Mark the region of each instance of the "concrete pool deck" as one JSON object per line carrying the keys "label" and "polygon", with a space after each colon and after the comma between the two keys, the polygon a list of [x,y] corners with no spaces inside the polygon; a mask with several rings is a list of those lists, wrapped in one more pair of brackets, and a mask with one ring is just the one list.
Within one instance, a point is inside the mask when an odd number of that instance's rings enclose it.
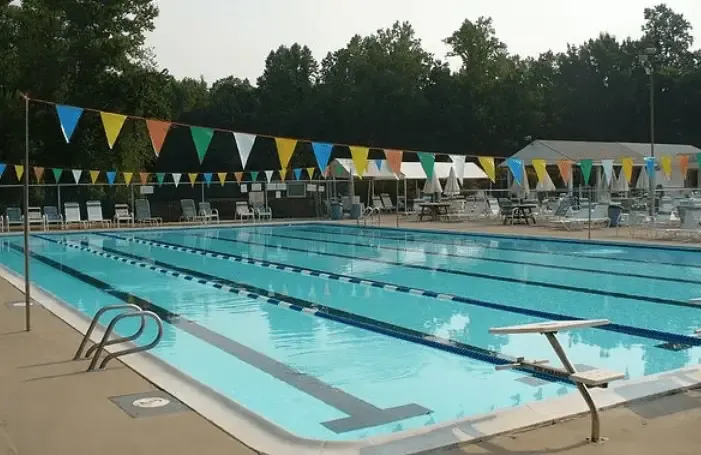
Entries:
{"label": "concrete pool deck", "polygon": [[[0,280],[0,364],[0,453],[39,454],[156,453],[190,454],[197,451],[209,454],[252,454],[256,453],[192,411],[139,419],[132,418],[110,401],[109,397],[157,390],[154,386],[120,362],[113,362],[106,371],[84,374],[85,362],[69,362],[80,340],[80,334],[39,305],[33,308],[33,332],[23,332],[24,310],[7,306],[8,302],[23,300],[23,295],[4,280]],[[559,453],[572,455],[638,453],[643,455],[665,453],[696,454],[701,443],[701,392],[690,391],[603,412],[603,434],[611,439],[603,445],[590,445],[583,442],[589,427],[588,416],[521,433],[497,437],[457,449],[435,452],[449,455],[472,454],[532,454]],[[532,227],[509,227],[507,233],[524,230],[535,235],[547,235],[550,231],[538,232]],[[409,222],[401,227],[434,228],[431,223]],[[435,223],[447,229],[458,230],[460,223]],[[477,233],[476,226],[467,228]]]}

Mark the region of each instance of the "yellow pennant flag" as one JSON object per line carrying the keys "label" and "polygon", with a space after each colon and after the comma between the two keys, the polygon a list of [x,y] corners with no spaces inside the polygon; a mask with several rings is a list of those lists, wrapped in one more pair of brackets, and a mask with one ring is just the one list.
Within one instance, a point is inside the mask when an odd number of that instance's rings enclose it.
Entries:
{"label": "yellow pennant flag", "polygon": [[360,146],[349,146],[353,163],[358,176],[362,178],[363,174],[367,171],[368,161],[369,148]]}
{"label": "yellow pennant flag", "polygon": [[241,183],[243,176],[243,172],[234,172],[235,180],[236,178],[237,183],[241,184]]}
{"label": "yellow pennant flag", "polygon": [[92,183],[95,184],[100,173],[100,171],[98,170],[91,170],[89,172]]}
{"label": "yellow pennant flag", "polygon": [[44,167],[40,167],[34,166],[34,171],[37,182],[40,182],[42,177],[44,173],[45,168]]}
{"label": "yellow pennant flag", "polygon": [[24,173],[24,166],[22,165],[15,165],[15,170],[18,181],[19,179],[20,181]]}
{"label": "yellow pennant flag", "polygon": [[198,173],[188,173],[188,177],[192,187],[194,187],[197,179]]}
{"label": "yellow pennant flag", "polygon": [[672,174],[672,157],[670,156],[662,156],[661,159],[661,166],[664,173],[668,181],[671,180]]}
{"label": "yellow pennant flag", "polygon": [[133,177],[133,172],[123,172],[124,182],[125,180],[126,185],[130,185]]}
{"label": "yellow pennant flag", "polygon": [[312,180],[314,175],[315,169],[314,167],[309,167],[305,169],[308,175],[310,180]]}
{"label": "yellow pennant flag", "polygon": [[279,171],[281,181],[285,181],[288,170],[285,168],[284,168]]}
{"label": "yellow pennant flag", "polygon": [[633,159],[628,157],[624,158],[622,158],[622,167],[627,183],[631,183],[633,172]]}
{"label": "yellow pennant flag", "polygon": [[226,179],[227,173],[225,172],[218,172],[217,175],[221,185],[224,186]]}
{"label": "yellow pennant flag", "polygon": [[494,158],[490,157],[478,157],[479,162],[484,171],[492,182],[495,183],[496,179],[495,167]]}
{"label": "yellow pennant flag", "polygon": [[547,164],[546,160],[540,159],[532,159],[532,164],[535,169],[539,183],[543,184],[548,181],[548,174],[546,168]]}
{"label": "yellow pennant flag", "polygon": [[279,159],[282,169],[287,168],[293,154],[295,150],[297,143],[297,139],[275,138]]}
{"label": "yellow pennant flag", "polygon": [[110,149],[112,149],[117,139],[125,121],[127,117],[125,115],[117,114],[106,112],[100,112],[100,114],[107,139],[108,143]]}

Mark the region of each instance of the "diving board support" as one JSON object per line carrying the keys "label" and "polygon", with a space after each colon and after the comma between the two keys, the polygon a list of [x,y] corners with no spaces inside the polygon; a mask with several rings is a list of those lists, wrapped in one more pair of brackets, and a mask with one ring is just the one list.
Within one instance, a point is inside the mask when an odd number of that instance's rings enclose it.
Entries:
{"label": "diving board support", "polygon": [[[609,320],[603,319],[587,320],[557,321],[488,329],[491,334],[517,334],[538,333],[546,336],[546,337],[566,371],[569,379],[573,381],[591,412],[592,419],[590,441],[599,443],[602,439],[600,433],[600,413],[589,391],[589,387],[607,387],[608,383],[626,377],[623,373],[615,372],[602,369],[596,369],[583,372],[577,372],[556,336],[558,331],[596,327],[609,324]],[[515,363],[498,367],[496,369],[504,369],[516,367],[527,368],[546,363],[545,361],[525,361],[523,357],[519,357]],[[540,366],[539,368],[561,372],[561,370],[551,367]]]}

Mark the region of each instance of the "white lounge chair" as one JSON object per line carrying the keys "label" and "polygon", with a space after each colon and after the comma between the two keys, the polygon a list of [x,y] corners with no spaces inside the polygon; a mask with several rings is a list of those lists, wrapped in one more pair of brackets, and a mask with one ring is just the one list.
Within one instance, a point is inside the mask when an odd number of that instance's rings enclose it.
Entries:
{"label": "white lounge chair", "polygon": [[93,224],[97,224],[104,228],[111,228],[111,221],[104,218],[101,203],[100,201],[87,201],[86,205],[87,211],[88,224],[92,227]]}
{"label": "white lounge chair", "polygon": [[65,202],[64,205],[64,227],[67,227],[73,224],[78,224],[80,228],[87,227],[87,221],[82,219],[80,209],[80,204],[73,202]]}
{"label": "white lounge chair", "polygon": [[211,207],[211,203],[207,202],[200,202],[198,205],[199,210],[199,214],[203,219],[206,223],[213,220],[217,223],[221,222],[220,221],[219,214],[218,210]]}
{"label": "white lounge chair", "polygon": [[235,207],[235,219],[239,219],[243,222],[244,219],[250,219],[255,221],[256,214],[255,211],[251,210],[247,202],[243,201],[237,201]]}
{"label": "white lounge chair", "polygon": [[145,224],[158,225],[162,224],[162,218],[158,217],[153,217],[151,214],[150,204],[148,200],[144,198],[140,198],[135,200],[135,221],[141,223]]}
{"label": "white lounge chair", "polygon": [[128,204],[115,204],[114,209],[114,215],[113,219],[115,224],[118,229],[121,222],[125,222],[134,226],[134,215],[130,212]]}
{"label": "white lounge chair", "polygon": [[44,231],[46,231],[46,222],[44,217],[42,214],[40,207],[28,207],[27,211],[28,221],[31,230],[31,225],[37,224],[41,226]]}
{"label": "white lounge chair", "polygon": [[587,202],[580,204],[579,210],[564,217],[556,220],[551,220],[550,222],[552,226],[556,226],[563,227],[567,230],[582,229],[586,227],[591,223],[591,227],[608,227],[610,224],[610,220],[608,216],[608,204],[597,204],[591,211],[591,215],[589,212],[590,208]]}
{"label": "white lounge chair", "polygon": [[380,195],[382,203],[386,211],[395,211],[396,209],[389,194],[387,193],[381,193]]}

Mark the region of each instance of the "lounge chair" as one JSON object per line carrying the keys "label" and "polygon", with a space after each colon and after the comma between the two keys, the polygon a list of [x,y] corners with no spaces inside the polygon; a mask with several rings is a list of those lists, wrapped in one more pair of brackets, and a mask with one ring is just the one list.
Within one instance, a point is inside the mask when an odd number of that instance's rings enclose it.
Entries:
{"label": "lounge chair", "polygon": [[260,220],[267,220],[271,221],[273,217],[273,213],[271,208],[270,207],[261,205],[262,206],[254,207],[254,212],[259,219]]}
{"label": "lounge chair", "polygon": [[207,202],[200,202],[198,205],[199,211],[199,215],[203,218],[205,222],[210,222],[208,221],[215,220],[217,224],[220,222],[219,214],[218,210],[211,207],[211,203]]}
{"label": "lounge chair", "polygon": [[17,207],[8,207],[5,212],[5,225],[9,233],[12,226],[15,225],[19,226],[23,225],[23,221],[21,209]]}
{"label": "lounge chair", "polygon": [[237,201],[235,207],[235,219],[239,219],[243,222],[244,219],[248,219],[255,220],[256,215],[255,211],[250,209],[247,202],[243,201]]}
{"label": "lounge chair", "polygon": [[134,215],[130,212],[128,204],[115,204],[114,209],[114,216],[113,218],[117,228],[119,228],[121,222],[125,222],[134,226]]}
{"label": "lounge chair", "polygon": [[380,196],[373,196],[372,199],[372,207],[379,210],[380,211],[385,211],[387,210],[382,201]]}
{"label": "lounge chair", "polygon": [[150,204],[148,200],[144,198],[140,198],[135,200],[135,221],[140,223],[147,224],[158,225],[162,224],[162,218],[158,217],[153,217],[151,214]]}
{"label": "lounge chair", "polygon": [[191,222],[205,222],[205,217],[198,215],[194,200],[190,199],[181,199],[181,212],[180,221]]}
{"label": "lounge chair", "polygon": [[500,198],[497,200],[499,211],[502,217],[504,226],[508,222],[513,225],[514,223],[514,218],[516,215],[518,210],[514,207],[512,201],[506,198]]}
{"label": "lounge chair", "polygon": [[389,194],[387,193],[381,193],[380,198],[381,196],[382,203],[384,207],[387,211],[395,211],[396,209]]}
{"label": "lounge chair", "polygon": [[82,219],[80,211],[80,204],[73,202],[65,202],[64,205],[64,227],[67,227],[73,224],[78,224],[80,228],[87,227],[87,221]]}
{"label": "lounge chair", "polygon": [[64,227],[64,218],[59,212],[58,208],[55,206],[43,206],[44,219],[48,229],[53,224],[59,225],[62,230]]}
{"label": "lounge chair", "polygon": [[88,223],[92,228],[93,223],[100,225],[104,228],[111,228],[111,221],[104,218],[101,203],[100,201],[87,201],[86,203]]}
{"label": "lounge chair", "polygon": [[604,203],[595,205],[590,214],[588,202],[580,203],[580,209],[576,212],[557,220],[550,220],[551,225],[556,226],[563,227],[567,230],[582,229],[591,223],[591,227],[607,227],[611,224],[608,215],[609,204]]}
{"label": "lounge chair", "polygon": [[31,225],[36,224],[40,225],[45,232],[46,228],[46,223],[45,219],[42,214],[40,207],[28,207],[27,211],[28,217],[28,221],[31,230]]}

